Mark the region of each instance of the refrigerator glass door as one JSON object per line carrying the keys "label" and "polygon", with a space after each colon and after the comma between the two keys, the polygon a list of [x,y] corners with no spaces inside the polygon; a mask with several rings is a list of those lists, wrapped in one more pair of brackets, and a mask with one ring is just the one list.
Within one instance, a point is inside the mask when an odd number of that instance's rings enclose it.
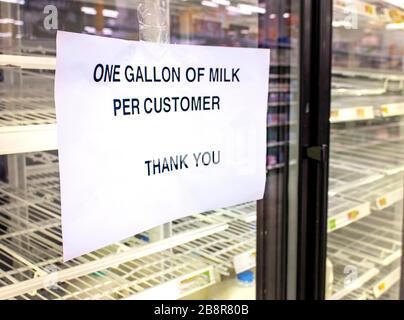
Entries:
{"label": "refrigerator glass door", "polygon": [[361,1],[335,0],[334,4],[333,31],[333,48],[330,159],[329,182],[326,299],[398,299],[401,277],[401,257],[403,214],[404,126],[404,45],[402,40],[404,36],[404,2],[400,1],[365,0]]}
{"label": "refrigerator glass door", "polygon": [[60,196],[54,101],[55,38],[57,29],[73,32],[132,40],[213,46],[262,47],[272,49],[268,100],[267,189],[266,200],[273,213],[295,215],[296,199],[291,197],[289,206],[285,206],[289,193],[295,195],[297,171],[298,93],[298,61],[300,10],[296,1],[218,0],[205,1],[195,0],[123,0],[51,1],[25,1],[0,1],[0,299],[192,299],[256,299],[256,257],[262,249],[257,250],[257,203],[243,203],[231,208],[224,208],[194,215],[165,224],[104,248],[64,263],[62,259],[62,236],[60,222]]}

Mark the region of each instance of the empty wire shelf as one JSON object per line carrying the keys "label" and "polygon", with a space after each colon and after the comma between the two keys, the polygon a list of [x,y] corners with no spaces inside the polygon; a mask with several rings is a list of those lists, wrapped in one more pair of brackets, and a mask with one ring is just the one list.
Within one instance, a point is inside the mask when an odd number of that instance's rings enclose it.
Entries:
{"label": "empty wire shelf", "polygon": [[344,227],[352,223],[369,215],[370,213],[370,203],[367,201],[361,201],[351,200],[345,197],[336,195],[329,197],[328,204],[328,232],[334,231]]}
{"label": "empty wire shelf", "polygon": [[389,266],[401,257],[401,224],[402,218],[387,210],[375,212],[352,225],[332,233],[328,238],[328,254],[334,268],[334,278],[333,287],[334,293],[330,299],[343,299],[354,291],[359,289],[381,272],[382,269]]}
{"label": "empty wire shelf", "polygon": [[218,221],[214,222],[213,217],[188,217],[186,231],[173,229],[173,235],[169,238],[160,241],[148,243],[140,238],[134,237],[67,262],[62,262],[62,236],[60,226],[59,206],[55,201],[47,199],[47,197],[35,196],[26,191],[22,192],[16,191],[4,184],[0,184],[1,203],[0,210],[0,223],[1,227],[0,240],[0,297],[5,299],[42,289],[44,283],[51,280],[54,272],[48,272],[49,269],[53,270],[57,269],[58,280],[62,282],[73,279],[136,259],[141,259],[158,252],[169,249],[198,238],[208,236],[226,229],[228,224]]}
{"label": "empty wire shelf", "polygon": [[183,245],[182,247],[191,250],[195,250],[199,256],[209,262],[214,264],[219,273],[224,276],[230,276],[234,271],[238,273],[255,267],[256,261],[256,227],[254,223],[247,223],[241,220],[234,220],[228,223],[229,228],[219,233],[206,237],[197,240]]}
{"label": "empty wire shelf", "polygon": [[372,209],[377,210],[382,210],[387,208],[402,200],[403,198],[403,186],[404,184],[403,175],[401,173],[391,176],[387,176],[382,179],[366,185],[360,188],[354,188],[347,191],[343,193],[345,197],[352,200],[368,202],[371,204]]}
{"label": "empty wire shelf", "polygon": [[57,149],[56,124],[56,120],[53,95],[53,75],[37,73],[33,75],[25,72],[21,74],[21,84],[13,86],[9,88],[6,84],[0,87],[0,133],[2,141],[0,148],[0,154],[7,154]]}

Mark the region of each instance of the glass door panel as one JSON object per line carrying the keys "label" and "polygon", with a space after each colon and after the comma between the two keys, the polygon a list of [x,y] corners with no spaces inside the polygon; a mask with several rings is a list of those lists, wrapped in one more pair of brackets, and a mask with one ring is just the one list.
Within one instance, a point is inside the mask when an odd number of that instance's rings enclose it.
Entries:
{"label": "glass door panel", "polygon": [[404,3],[400,1],[384,1],[380,0],[354,1],[336,0],[334,4],[331,124],[331,141],[328,213],[327,276],[326,295],[328,299],[398,299],[401,276],[401,255],[403,215],[404,126],[404,46],[401,40],[404,36]]}
{"label": "glass door panel", "polygon": [[[80,33],[132,40],[213,46],[262,47],[272,49],[268,103],[268,151],[267,162],[268,190],[266,198],[282,214],[288,215],[286,202],[290,193],[295,194],[294,188],[287,189],[289,178],[292,186],[297,187],[297,175],[298,89],[299,8],[295,1],[219,0],[203,1],[191,0],[151,1],[121,0],[55,1],[49,6],[47,1],[0,1],[0,177],[0,299],[256,299],[257,203],[243,203],[231,208],[226,208],[189,216],[152,229],[107,247],[64,263],[62,259],[58,157],[56,139],[53,89],[56,48],[55,39],[57,29]],[[130,252],[138,257],[117,264],[116,260]],[[296,214],[296,198],[291,198],[290,215]],[[153,249],[150,254],[143,250],[146,246]],[[25,286],[28,280],[32,283],[30,287]]]}

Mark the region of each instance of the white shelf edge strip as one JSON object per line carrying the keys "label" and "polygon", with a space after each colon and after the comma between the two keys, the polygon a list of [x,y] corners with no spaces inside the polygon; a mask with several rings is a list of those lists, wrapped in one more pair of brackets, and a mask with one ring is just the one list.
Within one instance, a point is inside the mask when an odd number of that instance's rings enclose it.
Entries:
{"label": "white shelf edge strip", "polygon": [[386,292],[400,280],[401,271],[399,266],[398,268],[389,273],[385,276],[373,286],[372,290],[375,297],[377,299]]}
{"label": "white shelf edge strip", "polygon": [[[179,299],[186,296],[203,289],[215,283],[214,275],[214,271],[212,266],[208,266],[198,270],[179,277],[156,286],[127,297],[122,300],[170,300]],[[209,282],[203,285],[193,289],[186,291],[181,290],[181,283],[185,280],[190,279],[206,272],[209,274]]]}
{"label": "white shelf edge strip", "polygon": [[363,275],[357,279],[354,283],[345,287],[341,290],[337,292],[328,299],[331,300],[340,300],[353,291],[363,286],[366,282],[370,280],[374,277],[379,274],[380,271],[376,268],[372,268]]}
{"label": "white shelf edge strip", "polygon": [[0,57],[0,66],[19,67],[25,69],[34,69],[51,70],[55,70],[56,64],[56,57],[39,57],[31,56],[9,55],[5,55],[1,54]]}
{"label": "white shelf edge strip", "polygon": [[56,124],[46,124],[44,125],[32,125],[22,126],[0,127],[0,134],[2,137],[2,142],[0,146],[0,155],[9,154],[29,152],[52,150],[58,150]]}

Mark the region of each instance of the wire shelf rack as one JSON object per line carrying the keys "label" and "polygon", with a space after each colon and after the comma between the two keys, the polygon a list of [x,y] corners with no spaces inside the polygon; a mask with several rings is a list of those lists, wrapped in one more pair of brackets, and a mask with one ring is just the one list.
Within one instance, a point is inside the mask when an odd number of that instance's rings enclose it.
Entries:
{"label": "wire shelf rack", "polygon": [[[384,276],[384,270],[401,257],[401,223],[402,217],[395,215],[393,211],[383,210],[384,211],[375,212],[352,225],[337,231],[329,235],[328,240],[328,255],[334,266],[334,280],[333,285],[334,295],[329,299],[343,299],[356,290],[360,289],[368,282],[380,274]],[[355,280],[351,283],[346,283],[351,280],[350,276],[354,275]]]}
{"label": "wire shelf rack", "polygon": [[[255,222],[248,222],[255,209],[255,204],[245,204],[231,208],[199,214],[173,221],[170,237],[153,243],[143,233],[107,247],[66,262],[62,262],[62,236],[60,224],[60,202],[57,157],[54,151],[26,154],[27,170],[27,186],[25,190],[18,190],[5,183],[0,183],[0,298],[19,299],[141,299],[152,292],[154,297],[158,292],[175,292],[175,299],[212,284],[216,281],[216,273],[229,276],[236,266],[240,268],[251,268],[255,266]],[[141,270],[138,278],[130,278],[132,268]],[[172,289],[157,291],[153,289],[162,286]],[[153,269],[154,265],[161,266],[161,270]],[[154,270],[153,274],[147,274],[148,270]]]}
{"label": "wire shelf rack", "polygon": [[58,265],[52,265],[47,268],[54,274],[54,278],[46,281],[41,289],[14,297],[14,299],[32,299],[36,300],[63,299],[145,299],[150,296],[154,298],[178,299],[216,283],[213,268],[190,254],[175,254],[170,249],[146,257],[128,262],[75,278],[64,281],[58,281]]}
{"label": "wire shelf rack", "polygon": [[404,184],[403,174],[401,173],[391,176],[387,176],[382,179],[369,184],[365,185],[361,188],[355,188],[348,191],[343,194],[349,199],[359,201],[365,201],[370,203],[372,209],[377,210],[382,210],[387,208],[402,200],[404,192],[403,188]]}
{"label": "wire shelf rack", "polygon": [[382,210],[390,207],[400,202],[403,198],[404,191],[403,188],[404,182],[403,175],[401,173],[391,176],[385,176],[382,178],[371,183],[362,185],[358,187],[349,189],[343,192],[339,195],[330,196],[328,200],[328,232],[335,231],[367,216],[371,213],[371,210]]}
{"label": "wire shelf rack", "polygon": [[[392,123],[381,126],[359,128],[354,130],[335,131],[332,135],[330,158],[330,170],[329,193],[330,196],[342,193],[345,195],[353,189],[366,185],[362,190],[370,189],[368,200],[381,190],[376,190],[384,187],[381,184],[387,183],[390,188],[397,189],[402,178],[396,175],[404,171],[404,149],[403,138],[399,133],[403,127],[403,123]],[[390,181],[385,179],[386,176],[394,176]],[[362,194],[361,199],[366,199]],[[354,195],[353,199],[359,199]]]}
{"label": "wire shelf rack", "polygon": [[335,196],[329,197],[328,204],[328,232],[335,231],[369,215],[371,213],[370,208],[370,203],[367,201],[360,201],[352,200],[348,198],[341,196],[337,195]]}
{"label": "wire shelf rack", "polygon": [[[331,256],[350,255],[354,257],[353,261],[359,258],[364,259],[378,265],[387,265],[397,258],[401,256],[401,229],[396,225],[401,221],[390,217],[392,216],[382,211],[382,214],[373,214],[357,222],[353,225],[342,229],[337,232],[331,234],[328,240],[328,249]],[[394,220],[389,221],[390,218]]]}
{"label": "wire shelf rack", "polygon": [[62,237],[60,225],[59,206],[53,202],[41,197],[30,195],[27,191],[19,192],[7,187],[3,182],[0,186],[1,205],[0,210],[0,224],[1,228],[0,239],[0,297],[4,299],[40,289],[52,277],[54,272],[48,273],[48,269],[57,268],[58,278],[63,282],[95,272],[136,259],[141,260],[150,255],[164,250],[171,249],[181,244],[225,230],[228,225],[219,221],[214,222],[213,216],[208,218],[190,216],[186,221],[186,228],[173,229],[172,237],[156,242],[148,243],[136,237],[131,238],[97,251],[66,262],[62,262]]}
{"label": "wire shelf rack", "polygon": [[377,276],[367,282],[361,287],[353,291],[344,297],[344,300],[399,300],[399,286],[400,276],[401,270],[399,261],[395,261],[392,265],[382,268]]}
{"label": "wire shelf rack", "polygon": [[371,168],[375,172],[386,175],[391,175],[404,171],[404,155],[403,144],[400,142],[387,142],[382,145],[375,145],[371,148],[367,147],[358,147],[354,149],[342,149],[338,150],[332,149],[332,153],[331,157],[335,160],[356,165],[363,170],[366,168]]}
{"label": "wire shelf rack", "polygon": [[241,220],[235,220],[229,223],[229,228],[219,233],[211,235],[207,237],[198,239],[190,243],[185,244],[181,247],[191,250],[196,250],[199,256],[209,262],[214,264],[218,272],[223,276],[230,276],[233,271],[241,272],[255,267],[256,245],[256,227],[254,223],[247,223]]}
{"label": "wire shelf rack", "polygon": [[[380,124],[371,126],[359,127],[354,130],[350,129],[346,130],[333,130],[331,137],[331,145],[334,150],[338,151],[355,149],[359,147],[365,147],[382,146],[392,142],[402,142],[404,138],[401,134],[404,127],[404,123],[395,121],[391,122],[383,122]],[[403,151],[403,148],[400,148],[399,151]]]}
{"label": "wire shelf rack", "polygon": [[56,120],[53,93],[53,76],[37,74],[33,76],[24,73],[22,77],[22,81],[21,85],[14,86],[11,88],[0,87],[0,127],[26,126],[29,125],[54,124]]}
{"label": "wire shelf rack", "polygon": [[[380,96],[386,92],[386,81],[382,80],[377,81],[373,80],[367,80],[363,79],[359,80],[355,78],[340,77],[334,76],[332,80],[332,96],[334,101],[337,102],[346,100],[352,102],[352,96],[356,97],[365,96]],[[350,95],[350,98],[342,98],[338,99],[335,97],[345,97]],[[347,104],[338,104],[338,106],[344,107]],[[364,105],[361,100],[358,105]]]}
{"label": "wire shelf rack", "polygon": [[342,160],[335,157],[334,154],[331,154],[330,161],[329,186],[329,196],[333,196],[353,188],[359,187],[366,184],[374,182],[384,177],[383,173],[375,172],[372,167],[368,166],[362,166],[348,160],[349,159]]}
{"label": "wire shelf rack", "polygon": [[2,141],[0,148],[0,154],[7,154],[49,150],[57,150],[56,121],[53,94],[53,75],[37,73],[33,76],[32,73],[23,72],[21,76],[21,84],[7,87],[7,85],[0,86],[0,134]]}

